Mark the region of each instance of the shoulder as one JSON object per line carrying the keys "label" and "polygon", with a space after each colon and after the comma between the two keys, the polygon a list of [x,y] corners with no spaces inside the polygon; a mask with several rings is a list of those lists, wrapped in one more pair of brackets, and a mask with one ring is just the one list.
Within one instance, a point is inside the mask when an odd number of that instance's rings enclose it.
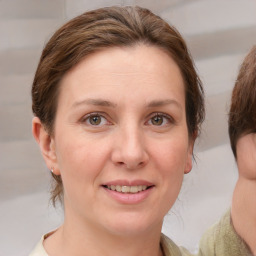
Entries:
{"label": "shoulder", "polygon": [[44,235],[39,242],[37,244],[33,250],[29,255],[30,256],[48,256],[48,255],[44,249],[43,245]]}
{"label": "shoulder", "polygon": [[164,253],[164,256],[193,256],[187,250],[181,247],[179,247],[169,238],[163,234],[161,234],[161,247]]}
{"label": "shoulder", "polygon": [[231,214],[229,209],[225,214],[220,220],[219,222],[214,225],[209,229],[206,232],[203,236],[200,242],[200,249],[201,255],[227,255],[238,256],[242,255],[247,256],[251,255],[250,251],[245,243],[239,236],[234,229],[231,218]]}
{"label": "shoulder", "polygon": [[44,240],[56,231],[52,231],[52,232],[45,234],[47,235],[42,236],[41,240],[39,241],[33,250],[29,255],[30,256],[49,256],[45,250],[43,244]]}

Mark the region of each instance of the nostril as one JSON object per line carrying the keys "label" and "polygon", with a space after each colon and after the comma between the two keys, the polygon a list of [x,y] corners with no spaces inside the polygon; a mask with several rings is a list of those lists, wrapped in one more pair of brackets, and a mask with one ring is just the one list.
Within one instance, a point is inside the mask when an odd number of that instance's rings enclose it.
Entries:
{"label": "nostril", "polygon": [[143,167],[144,166],[144,162],[134,163],[127,163],[119,161],[119,162],[114,163],[117,165],[115,166],[117,166],[126,168],[130,170]]}
{"label": "nostril", "polygon": [[138,162],[140,163],[126,164],[127,169],[134,169],[142,167],[144,164],[144,162]]}

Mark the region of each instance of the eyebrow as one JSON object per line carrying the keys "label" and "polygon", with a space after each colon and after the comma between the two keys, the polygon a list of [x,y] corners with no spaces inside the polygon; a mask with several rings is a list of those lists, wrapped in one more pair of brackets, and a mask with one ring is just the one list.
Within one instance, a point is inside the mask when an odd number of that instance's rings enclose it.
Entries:
{"label": "eyebrow", "polygon": [[99,106],[110,107],[114,107],[112,108],[116,107],[116,104],[113,103],[109,101],[101,99],[86,99],[84,100],[75,102],[72,106],[72,108],[77,107],[81,105],[92,105]]}
{"label": "eyebrow", "polygon": [[[114,103],[106,100],[100,99],[89,99],[91,98],[75,102],[72,106],[72,108],[79,107],[77,106],[84,105],[92,105],[97,106],[110,107],[114,108],[118,105]],[[146,105],[148,108],[159,107],[173,104],[180,108],[182,108],[180,104],[175,100],[171,99],[168,99],[164,100],[154,100],[150,102]]]}
{"label": "eyebrow", "polygon": [[150,103],[146,106],[150,108],[155,107],[159,107],[167,105],[169,105],[173,104],[180,108],[182,108],[180,104],[181,103],[179,103],[175,100],[171,99],[168,99],[164,100],[156,100],[149,102]]}

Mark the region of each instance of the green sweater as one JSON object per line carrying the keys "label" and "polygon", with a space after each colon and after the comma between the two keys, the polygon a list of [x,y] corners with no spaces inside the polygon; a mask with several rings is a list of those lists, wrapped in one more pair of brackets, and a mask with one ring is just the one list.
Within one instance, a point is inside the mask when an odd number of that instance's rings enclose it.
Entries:
{"label": "green sweater", "polygon": [[[237,234],[234,229],[232,225],[229,210],[222,218],[218,223],[209,229],[203,236],[200,243],[199,250],[198,254],[194,256],[252,256],[247,246]],[[188,252],[185,248],[179,247],[171,240],[166,236],[162,233],[161,240],[161,246],[164,256],[193,256],[192,254]],[[46,234],[37,245],[33,251],[29,256],[49,256],[44,249],[43,242]]]}
{"label": "green sweater", "polygon": [[[232,224],[229,210],[221,219],[218,223],[211,227],[203,236],[200,242],[199,247],[199,252],[195,256],[253,256],[248,247],[245,243],[238,235],[235,231]],[[164,235],[162,235],[161,240],[161,245],[165,256],[194,256],[192,254],[188,252],[185,248],[176,246],[174,242]]]}

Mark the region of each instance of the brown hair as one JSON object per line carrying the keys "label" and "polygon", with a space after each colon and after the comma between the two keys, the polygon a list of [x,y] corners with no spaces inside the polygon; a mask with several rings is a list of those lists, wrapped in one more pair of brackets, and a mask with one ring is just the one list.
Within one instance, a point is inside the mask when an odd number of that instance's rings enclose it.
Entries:
{"label": "brown hair", "polygon": [[256,132],[256,46],[254,46],[245,58],[240,68],[234,88],[232,93],[231,104],[229,112],[229,136],[231,145],[235,158],[237,157],[236,152],[236,145],[239,138],[243,135]]}
{"label": "brown hair", "polygon": [[[43,50],[34,79],[32,89],[32,109],[35,116],[39,117],[46,130],[50,135],[54,135],[54,124],[55,116],[58,100],[58,91],[61,80],[66,72],[76,65],[86,56],[102,49],[117,46],[132,46],[139,43],[160,47],[172,57],[180,68],[184,81],[185,87],[186,115],[189,137],[195,139],[199,132],[201,124],[204,118],[204,98],[202,85],[194,67],[194,65],[183,39],[176,29],[148,10],[140,7],[131,7],[109,7],[99,9],[85,13],[71,20],[56,31]],[[63,189],[61,177],[53,175],[57,183],[52,192],[52,199],[54,205],[57,199],[61,199]]]}
{"label": "brown hair", "polygon": [[238,139],[242,136],[247,134],[256,132],[256,46],[254,46],[249,53],[245,58],[240,68],[239,72],[232,94],[231,104],[229,114],[229,134],[231,145],[235,158],[237,157],[236,152],[236,147]]}

